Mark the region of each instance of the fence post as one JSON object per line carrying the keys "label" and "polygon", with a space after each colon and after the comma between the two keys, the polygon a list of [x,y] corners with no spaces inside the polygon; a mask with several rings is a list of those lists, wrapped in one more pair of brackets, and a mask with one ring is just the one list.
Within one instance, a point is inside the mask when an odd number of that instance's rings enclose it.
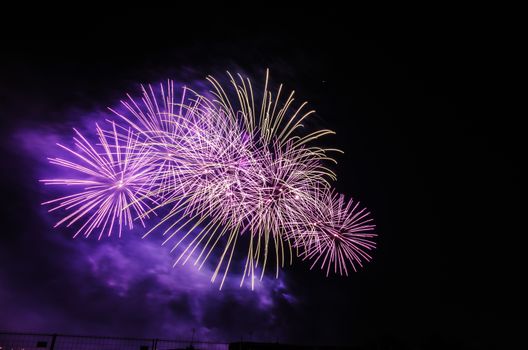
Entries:
{"label": "fence post", "polygon": [[57,336],[57,334],[52,334],[52,338],[50,346],[50,350],[54,350],[55,345]]}

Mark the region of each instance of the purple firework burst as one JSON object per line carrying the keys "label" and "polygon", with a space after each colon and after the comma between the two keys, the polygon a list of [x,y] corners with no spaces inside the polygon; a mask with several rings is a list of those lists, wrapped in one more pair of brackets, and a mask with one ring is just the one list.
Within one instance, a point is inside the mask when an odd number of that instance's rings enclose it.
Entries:
{"label": "purple firework burst", "polygon": [[137,135],[129,130],[125,138],[118,135],[116,125],[112,124],[112,131],[105,131],[97,125],[96,130],[100,144],[94,145],[79,132],[75,128],[74,147],[70,148],[59,144],[57,145],[67,152],[72,159],[49,158],[50,163],[72,170],[77,176],[70,178],[44,179],[40,181],[47,185],[64,185],[78,188],[78,191],[73,194],[60,197],[43,203],[45,205],[55,205],[48,211],[64,210],[69,213],[54,225],[56,227],[64,223],[69,227],[77,222],[81,223],[74,236],[81,234],[87,237],[95,230],[99,231],[98,239],[102,238],[105,231],[109,237],[116,225],[120,237],[123,225],[133,229],[134,218],[138,217],[142,225],[146,226],[142,218],[150,209],[152,202],[148,197],[152,169],[149,165],[149,154],[137,147]]}
{"label": "purple firework burst", "polygon": [[377,235],[373,232],[375,226],[369,212],[358,203],[352,200],[346,201],[345,196],[326,189],[317,193],[318,199],[313,202],[317,207],[309,207],[305,217],[300,221],[294,222],[293,229],[289,232],[294,242],[294,246],[299,249],[299,256],[304,259],[312,260],[311,269],[320,264],[321,269],[326,271],[327,277],[331,272],[342,275],[348,275],[349,268],[356,272],[358,267],[362,267],[363,263],[371,260],[370,252],[377,246],[373,240]]}
{"label": "purple firework burst", "polygon": [[[75,235],[82,234],[88,237],[94,230],[100,230],[99,239],[106,232],[109,236],[117,225],[121,236],[122,226],[132,227],[135,219],[144,226],[147,218],[156,212],[163,212],[161,220],[147,231],[144,236],[163,227],[164,244],[174,240],[173,250],[180,249],[175,263],[185,263],[191,259],[200,267],[212,256],[218,257],[212,281],[222,274],[221,289],[228,271],[240,236],[245,236],[247,255],[242,282],[249,276],[252,286],[258,269],[262,280],[267,263],[274,260],[276,277],[285,262],[292,263],[295,249],[298,256],[312,261],[312,268],[318,264],[324,270],[346,275],[372,258],[368,252],[375,248],[372,220],[367,211],[351,200],[347,201],[331,189],[331,182],[337,178],[327,165],[335,161],[329,154],[340,150],[319,147],[313,144],[318,139],[334,132],[324,129],[305,134],[300,133],[304,122],[314,111],[305,109],[306,102],[293,109],[294,93],[286,94],[281,84],[274,92],[269,87],[267,72],[262,96],[255,96],[251,81],[239,74],[235,77],[228,73],[231,82],[225,86],[212,77],[207,77],[213,89],[205,96],[185,87],[176,95],[173,81],[158,85],[142,87],[143,96],[137,100],[129,96],[114,113],[120,120],[119,125],[111,121],[111,130],[105,131],[97,126],[98,143],[93,145],[76,130],[75,148],[62,147],[73,159],[52,158],[49,162],[75,172],[77,177],[41,180],[44,184],[80,187],[79,192],[43,203],[56,205],[50,211],[62,209],[68,212],[56,225],[82,223]],[[217,248],[220,254],[211,254]]]}

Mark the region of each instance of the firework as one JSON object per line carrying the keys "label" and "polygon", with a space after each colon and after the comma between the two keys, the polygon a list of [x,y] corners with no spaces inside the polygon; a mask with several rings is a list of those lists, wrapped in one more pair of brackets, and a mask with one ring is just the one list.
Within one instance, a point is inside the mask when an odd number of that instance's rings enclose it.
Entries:
{"label": "firework", "polygon": [[[324,270],[347,275],[350,268],[354,270],[370,259],[369,251],[375,248],[373,228],[367,212],[356,203],[334,193],[331,184],[337,178],[327,165],[335,161],[330,154],[341,150],[318,147],[314,141],[334,132],[324,129],[302,134],[303,122],[315,112],[306,108],[306,101],[294,109],[294,92],[286,93],[282,85],[272,92],[267,71],[262,94],[255,94],[251,81],[243,76],[229,74],[229,84],[222,84],[210,75],[207,79],[213,88],[206,96],[186,87],[177,95],[172,80],[158,86],[142,86],[143,97],[134,100],[129,94],[118,109],[110,109],[120,121],[107,132],[97,126],[98,144],[93,146],[76,130],[75,150],[59,145],[76,160],[50,159],[51,163],[73,171],[83,178],[42,180],[45,184],[80,186],[82,191],[46,202],[55,205],[50,211],[62,209],[70,212],[56,226],[65,223],[69,226],[79,221],[84,223],[75,233],[87,236],[97,229],[110,235],[115,226],[132,228],[134,219],[144,225],[150,215],[162,211],[161,219],[145,233],[143,237],[163,227],[164,244],[173,242],[172,251],[180,250],[174,265],[192,260],[200,269],[212,256],[217,258],[212,281],[222,274],[220,289],[228,272],[236,246],[245,238],[247,254],[241,286],[249,276],[252,287],[259,268],[261,280],[270,261],[275,263],[275,276],[286,263],[291,264],[295,255],[312,261],[312,268],[318,264]],[[211,253],[218,248],[219,254]]]}
{"label": "firework", "polygon": [[133,229],[134,218],[139,217],[141,225],[145,226],[143,216],[150,208],[151,201],[146,199],[152,170],[148,165],[148,153],[142,152],[142,148],[136,148],[137,136],[129,130],[125,138],[118,135],[116,124],[112,124],[112,131],[104,131],[97,124],[96,129],[100,144],[94,145],[79,132],[75,128],[74,148],[69,148],[60,144],[57,145],[67,152],[73,160],[68,160],[60,158],[49,158],[50,163],[69,169],[76,174],[76,178],[45,179],[40,181],[47,185],[64,185],[80,189],[76,193],[51,200],[43,203],[43,205],[54,205],[50,212],[61,209],[67,212],[66,216],[56,223],[55,228],[64,223],[69,227],[79,221],[81,225],[76,232],[75,236],[82,234],[87,237],[95,230],[99,230],[99,240],[103,235],[105,231],[109,237],[116,225],[120,237],[124,226]]}
{"label": "firework", "polygon": [[349,267],[354,271],[363,266],[363,262],[367,262],[371,260],[370,252],[377,246],[373,240],[376,235],[373,231],[375,226],[369,212],[358,203],[352,200],[346,201],[345,196],[326,189],[315,193],[317,194],[316,207],[307,207],[306,215],[302,220],[290,223],[294,226],[289,232],[294,242],[294,246],[299,249],[299,256],[304,259],[312,260],[311,269],[320,264],[321,269],[326,271],[327,277],[331,272],[342,275],[348,275]]}

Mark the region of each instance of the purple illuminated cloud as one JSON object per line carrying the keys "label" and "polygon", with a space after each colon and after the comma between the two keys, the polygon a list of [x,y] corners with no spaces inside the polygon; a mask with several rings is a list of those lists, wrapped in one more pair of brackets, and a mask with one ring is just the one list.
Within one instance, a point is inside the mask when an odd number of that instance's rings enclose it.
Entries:
{"label": "purple illuminated cloud", "polygon": [[[120,323],[127,322],[127,331],[140,336],[164,336],[172,338],[186,338],[194,327],[201,339],[237,340],[242,336],[253,334],[254,339],[279,339],[296,325],[290,324],[284,310],[296,311],[302,301],[290,290],[287,276],[277,274],[279,265],[287,259],[279,252],[290,243],[282,235],[284,230],[304,228],[317,219],[315,210],[318,188],[328,188],[328,181],[336,177],[321,162],[328,159],[325,149],[305,146],[308,142],[331,132],[325,129],[302,137],[290,137],[310,111],[304,114],[297,110],[291,123],[281,124],[292,96],[282,106],[278,100],[270,100],[268,121],[239,120],[239,112],[232,113],[224,103],[216,110],[213,102],[204,98],[199,106],[204,115],[185,124],[172,124],[171,114],[162,113],[145,97],[139,108],[123,105],[112,108],[116,112],[79,113],[77,129],[86,136],[95,123],[111,125],[125,121],[127,126],[100,130],[99,137],[87,136],[84,145],[103,146],[109,161],[102,166],[119,170],[119,164],[111,161],[121,146],[105,146],[105,138],[111,135],[117,143],[127,140],[123,131],[131,130],[142,150],[148,147],[154,164],[161,164],[162,176],[153,182],[153,192],[159,194],[161,205],[155,207],[160,219],[152,221],[166,227],[186,215],[207,215],[232,231],[224,237],[225,249],[213,250],[208,260],[201,260],[199,270],[191,260],[185,265],[172,268],[174,261],[192,244],[161,246],[168,240],[160,234],[141,238],[145,231],[136,226],[121,239],[113,236],[99,243],[93,240],[70,240],[66,229],[39,237],[40,245],[58,256],[49,260],[49,271],[56,271],[56,277],[39,279],[51,293],[42,293],[37,300],[27,303],[28,297],[0,290],[6,301],[1,306],[15,315],[11,324],[22,324],[34,330],[82,333],[116,334]],[[59,160],[69,152],[54,145],[70,138],[72,125],[56,124],[23,129],[15,135],[16,141],[31,159],[34,179],[56,179],[70,185],[68,165],[52,169],[43,160],[45,155]],[[342,229],[361,231],[348,209],[341,204],[339,214],[323,211],[334,207],[330,204],[321,208],[324,219],[347,218],[347,225],[335,224],[330,235],[326,229],[308,231],[313,235],[324,234],[324,240],[312,239],[303,247],[304,240],[294,235],[292,239],[300,249],[308,247],[311,258],[320,254],[333,254],[334,240],[349,236]],[[349,241],[355,255],[343,254],[337,259],[324,260],[341,266],[334,271],[342,274],[343,259],[361,259],[359,242],[370,235]],[[215,277],[227,252],[231,272],[222,276],[223,292],[211,286],[211,276]],[[267,252],[268,242],[277,264],[276,274],[264,275],[259,274],[267,257],[257,251]],[[40,230],[45,230],[62,216],[39,209]],[[190,209],[166,212],[182,198],[192,198]],[[247,230],[238,240],[249,248],[240,250],[228,240]],[[32,188],[42,202],[50,198],[42,187]],[[143,119],[136,116],[146,106],[156,113]],[[178,174],[178,189],[173,186],[174,170],[187,170]],[[202,233],[208,221],[199,222],[195,229]],[[178,228],[183,235],[193,230],[184,225]],[[240,279],[256,274],[258,278],[247,278],[240,289]],[[248,108],[248,95],[238,102]],[[256,244],[252,237],[263,238],[263,244]],[[12,308],[14,299],[23,307]],[[82,326],[74,322],[75,318],[83,319]],[[174,157],[181,157],[175,168]],[[154,126],[162,115],[162,124]],[[187,256],[200,255],[198,250]],[[118,189],[110,182],[112,191]]]}
{"label": "purple illuminated cloud", "polygon": [[[49,228],[57,217],[50,216],[37,202],[33,204],[40,223],[36,224],[42,232],[36,235],[30,232],[24,235],[35,243],[29,248],[36,254],[42,254],[42,265],[53,271],[53,276],[39,276],[34,282],[38,287],[30,293],[13,293],[17,288],[14,283],[8,288],[0,287],[0,308],[12,316],[3,322],[2,328],[52,332],[59,330],[66,333],[120,334],[151,337],[188,338],[193,327],[199,340],[237,340],[241,337],[266,340],[280,339],[285,331],[279,326],[280,310],[286,304],[295,308],[299,300],[289,292],[284,274],[277,279],[266,276],[261,282],[257,282],[253,292],[248,284],[243,288],[239,287],[241,269],[234,269],[227,278],[223,291],[213,287],[210,280],[213,266],[207,264],[200,270],[190,264],[172,268],[176,256],[170,253],[170,247],[161,246],[161,237],[153,235],[141,240],[142,230],[138,227],[120,239],[116,237],[98,242],[91,239],[72,238],[67,229],[60,229],[50,234]],[[50,175],[50,169],[41,154],[57,155],[57,149],[54,144],[67,138],[71,130],[63,130],[62,126],[48,125],[32,129],[22,129],[13,137],[33,167],[34,173],[27,176],[34,180]],[[30,180],[27,188],[42,199],[46,194],[40,185]],[[0,282],[9,280],[25,284],[21,274],[16,276],[0,276]],[[93,124],[103,118],[91,116]]]}

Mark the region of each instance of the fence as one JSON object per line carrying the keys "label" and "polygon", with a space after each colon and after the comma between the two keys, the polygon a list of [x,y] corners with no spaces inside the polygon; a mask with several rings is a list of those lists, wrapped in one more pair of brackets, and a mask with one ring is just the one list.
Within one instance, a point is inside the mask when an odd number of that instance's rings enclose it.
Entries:
{"label": "fence", "polygon": [[228,350],[230,344],[226,343],[219,343],[195,341],[187,341],[156,339],[89,336],[54,334],[26,333],[0,332],[0,350],[108,350]]}

